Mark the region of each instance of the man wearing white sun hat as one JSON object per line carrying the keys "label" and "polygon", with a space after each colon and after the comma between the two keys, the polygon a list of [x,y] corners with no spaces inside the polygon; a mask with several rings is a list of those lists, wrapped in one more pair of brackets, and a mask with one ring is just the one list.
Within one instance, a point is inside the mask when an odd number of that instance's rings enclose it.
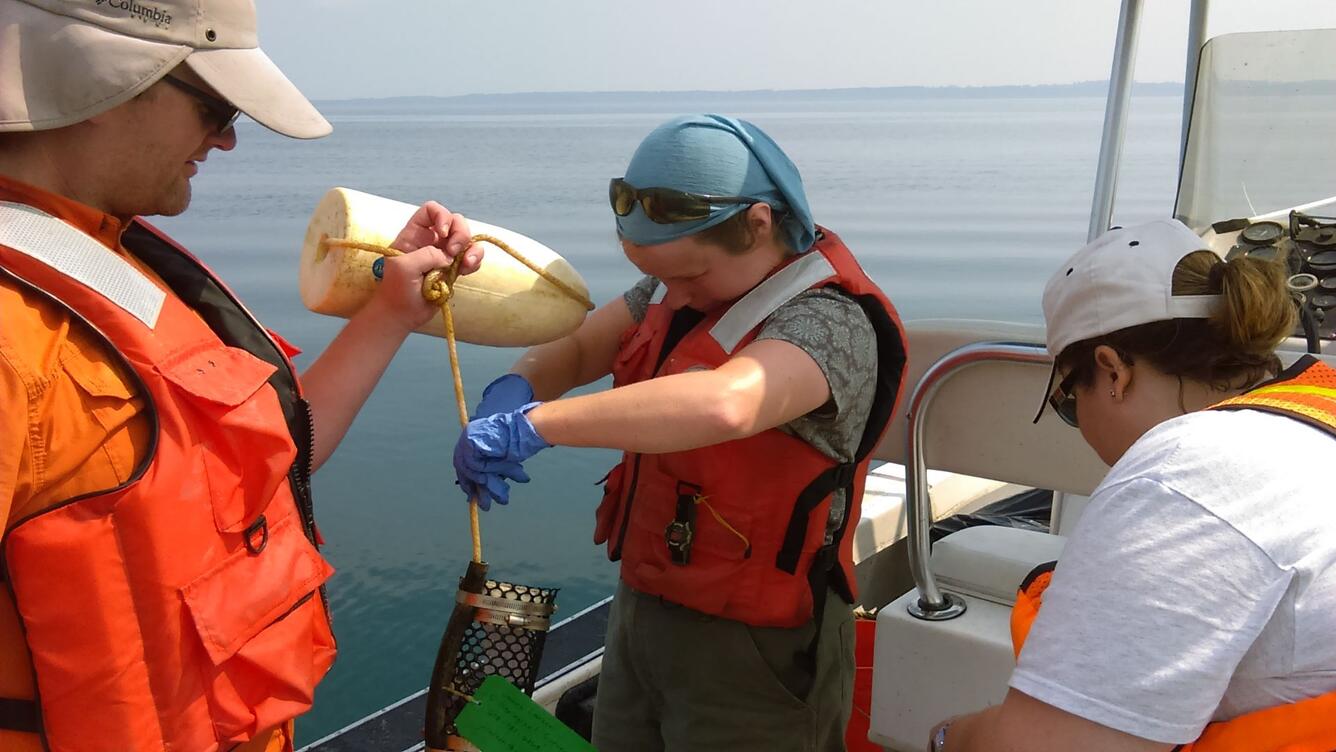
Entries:
{"label": "man wearing white sun hat", "polygon": [[377,294],[298,380],[290,359],[297,351],[262,326],[203,264],[139,217],[181,214],[190,203],[190,181],[211,152],[235,149],[238,112],[279,133],[299,139],[326,136],[332,127],[258,47],[252,0],[0,0],[0,522],[0,750],[291,750],[291,720],[306,710],[335,653],[322,584],[333,571],[317,552],[309,475],[330,455],[406,335],[434,313],[418,293],[422,275],[464,253],[463,272],[475,270],[482,259],[462,218],[429,201],[408,222],[394,243],[406,255],[387,260]]}

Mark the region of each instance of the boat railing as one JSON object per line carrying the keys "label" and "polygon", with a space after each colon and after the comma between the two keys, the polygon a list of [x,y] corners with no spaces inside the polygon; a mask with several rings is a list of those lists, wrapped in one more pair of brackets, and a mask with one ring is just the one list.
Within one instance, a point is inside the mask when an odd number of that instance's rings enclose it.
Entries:
{"label": "boat railing", "polygon": [[1053,359],[1044,347],[1032,344],[1007,342],[980,342],[969,344],[948,352],[925,371],[913,390],[906,414],[907,424],[906,501],[908,508],[909,557],[911,572],[920,597],[911,600],[908,610],[914,617],[934,621],[952,619],[965,611],[964,599],[939,589],[929,564],[930,546],[929,532],[934,522],[932,507],[928,497],[927,467],[924,452],[924,432],[926,413],[939,389],[949,377],[968,367],[984,363],[1019,363],[1051,366]]}

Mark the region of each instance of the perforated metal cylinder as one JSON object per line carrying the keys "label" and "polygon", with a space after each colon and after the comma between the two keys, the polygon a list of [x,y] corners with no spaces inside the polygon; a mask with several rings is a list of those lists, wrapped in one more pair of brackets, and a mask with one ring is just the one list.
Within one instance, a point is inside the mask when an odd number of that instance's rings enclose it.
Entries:
{"label": "perforated metal cylinder", "polygon": [[496,675],[503,677],[526,694],[532,694],[551,616],[554,611],[557,590],[486,580],[486,565],[472,561],[456,596],[456,606],[442,641],[428,694],[426,740],[429,749],[466,749],[454,735],[453,721],[487,676]]}

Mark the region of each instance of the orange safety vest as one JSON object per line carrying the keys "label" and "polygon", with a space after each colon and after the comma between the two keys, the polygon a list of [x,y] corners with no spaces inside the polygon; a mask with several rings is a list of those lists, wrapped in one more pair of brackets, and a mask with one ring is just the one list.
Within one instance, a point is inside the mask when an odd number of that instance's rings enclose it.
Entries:
{"label": "orange safety vest", "polygon": [[[822,229],[813,250],[789,259],[740,300],[704,315],[651,301],[643,321],[625,331],[613,368],[615,387],[656,377],[718,367],[755,339],[766,317],[804,290],[836,286],[860,303],[876,330],[879,361],[873,405],[853,463],[841,464],[777,427],[749,437],[693,450],[661,454],[626,454],[608,476],[597,516],[595,543],[607,543],[610,560],[621,560],[621,577],[631,587],[696,610],[758,626],[792,627],[805,623],[814,613],[814,595],[824,598],[827,582],[850,604],[855,598],[850,520],[857,520],[870,454],[883,434],[900,394],[906,349],[897,312],[834,233]],[[845,488],[847,505],[834,543],[824,545],[832,493]]]}
{"label": "orange safety vest", "polygon": [[[1331,752],[1336,749],[1336,691],[1320,696],[1256,711],[1228,720],[1208,724],[1197,741],[1175,748],[1179,752]],[[1238,396],[1213,405],[1210,409],[1250,409],[1276,413],[1308,423],[1336,436],[1336,370],[1309,356],[1305,356],[1275,379]],[[1056,562],[1049,562],[1033,570],[1021,585],[1011,616],[1011,631],[1014,650],[1018,657],[1041,607],[1043,593],[1050,584]]]}
{"label": "orange safety vest", "polygon": [[168,295],[112,251],[74,228],[30,206],[0,204],[0,273],[62,305],[103,339],[137,381],[153,426],[153,446],[125,484],[115,489],[70,499],[15,522],[0,541],[1,577],[17,607],[33,659],[38,698],[0,700],[9,728],[39,732],[52,752],[89,752],[160,749],[207,750],[230,748],[309,709],[315,686],[332,664],[335,652],[323,584],[333,571],[318,552],[310,498],[311,418],[288,357],[274,339],[202,264],[140,219],[125,231],[122,242],[177,293]]}

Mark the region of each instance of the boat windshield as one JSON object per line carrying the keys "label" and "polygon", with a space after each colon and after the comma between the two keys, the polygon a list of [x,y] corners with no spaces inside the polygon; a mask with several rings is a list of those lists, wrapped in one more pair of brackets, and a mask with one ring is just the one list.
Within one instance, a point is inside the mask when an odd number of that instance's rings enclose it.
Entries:
{"label": "boat windshield", "polygon": [[1336,54],[1336,29],[1229,34],[1212,39],[1203,47],[1175,215],[1199,233],[1218,220],[1265,215],[1301,206],[1310,214],[1336,215]]}

